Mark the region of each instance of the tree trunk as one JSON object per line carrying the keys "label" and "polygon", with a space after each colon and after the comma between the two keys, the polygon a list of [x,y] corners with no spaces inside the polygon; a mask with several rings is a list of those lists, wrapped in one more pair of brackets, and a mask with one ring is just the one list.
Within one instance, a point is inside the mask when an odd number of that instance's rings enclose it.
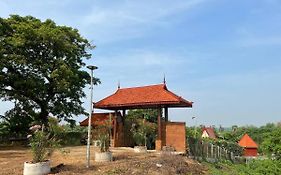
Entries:
{"label": "tree trunk", "polygon": [[40,123],[41,121],[43,125],[44,124],[46,126],[48,126],[48,117],[49,113],[46,108],[47,107],[43,106],[45,107],[41,106],[41,112],[39,113],[39,117]]}

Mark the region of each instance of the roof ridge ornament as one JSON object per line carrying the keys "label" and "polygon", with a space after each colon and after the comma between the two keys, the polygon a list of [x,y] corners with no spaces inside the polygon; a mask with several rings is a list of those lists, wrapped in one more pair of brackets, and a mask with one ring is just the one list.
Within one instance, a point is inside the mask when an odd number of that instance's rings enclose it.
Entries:
{"label": "roof ridge ornament", "polygon": [[118,80],[118,89],[120,89],[120,80]]}
{"label": "roof ridge ornament", "polygon": [[164,74],[163,84],[166,84],[166,80],[165,73]]}

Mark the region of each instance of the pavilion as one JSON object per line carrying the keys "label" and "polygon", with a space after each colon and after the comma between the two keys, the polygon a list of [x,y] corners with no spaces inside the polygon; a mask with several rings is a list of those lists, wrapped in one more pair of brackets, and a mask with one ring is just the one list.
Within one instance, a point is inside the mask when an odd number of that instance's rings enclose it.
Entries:
{"label": "pavilion", "polygon": [[[118,87],[117,91],[111,95],[95,103],[94,104],[94,108],[101,109],[111,110],[115,111],[115,119],[113,133],[113,146],[127,146],[126,137],[124,130],[124,119],[126,116],[126,110],[131,109],[158,109],[158,118],[157,123],[158,127],[158,131],[156,143],[156,150],[161,150],[165,146],[171,146],[177,150],[175,151],[185,152],[186,149],[185,124],[184,122],[172,122],[168,121],[168,108],[178,108],[182,107],[187,108],[191,108],[193,102],[186,100],[170,91],[168,89],[165,82],[162,84],[154,85],[138,87],[126,88],[122,88]],[[118,111],[122,111],[122,115],[118,115]],[[164,118],[162,115],[164,109]]]}

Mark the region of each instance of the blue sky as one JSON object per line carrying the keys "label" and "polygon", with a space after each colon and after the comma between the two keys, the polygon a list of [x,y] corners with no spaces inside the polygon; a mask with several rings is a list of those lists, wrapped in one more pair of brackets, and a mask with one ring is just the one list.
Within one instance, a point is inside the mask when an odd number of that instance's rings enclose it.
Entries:
{"label": "blue sky", "polygon": [[[78,29],[81,34],[97,46],[92,52],[94,57],[86,63],[98,65],[99,69],[94,73],[101,79],[102,84],[94,88],[94,99],[99,100],[117,90],[117,82],[121,81],[121,87],[128,87],[162,83],[165,73],[168,88],[177,94],[189,100],[194,101],[194,109],[172,109],[168,112],[172,121],[185,121],[189,125],[197,124],[230,126],[235,124],[242,125],[262,125],[268,122],[276,122],[281,121],[281,57],[281,0],[275,0],[178,0],[132,1],[126,0],[112,1],[106,0],[100,1],[90,0],[86,1],[62,0],[35,1],[31,0],[22,1],[18,0],[1,0],[0,5],[0,17],[7,17],[11,14],[31,15],[43,20],[50,18],[60,25],[67,25]],[[0,115],[12,105],[7,103],[1,103]],[[89,100],[84,98],[86,110],[89,108]],[[84,117],[78,117],[77,121],[81,121]],[[85,89],[89,96],[89,89]],[[196,120],[192,121],[194,115]]]}

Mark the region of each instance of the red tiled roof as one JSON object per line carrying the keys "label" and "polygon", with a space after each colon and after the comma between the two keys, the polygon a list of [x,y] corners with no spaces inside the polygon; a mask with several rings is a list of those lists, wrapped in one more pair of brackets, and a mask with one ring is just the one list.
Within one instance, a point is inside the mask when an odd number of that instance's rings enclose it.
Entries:
{"label": "red tiled roof", "polygon": [[210,127],[204,127],[202,131],[202,132],[206,131],[208,134],[209,138],[217,139],[215,138],[217,138],[214,131],[214,128]]}
{"label": "red tiled roof", "polygon": [[252,139],[248,134],[245,134],[240,140],[238,143],[241,147],[252,148],[258,148],[258,146]]}
{"label": "red tiled roof", "polygon": [[[91,124],[92,126],[96,126],[100,125],[105,124],[105,122],[109,121],[110,117],[110,114],[112,115],[112,118],[111,119],[113,124],[115,113],[98,113],[94,113],[93,115],[92,113],[91,120]],[[80,121],[80,126],[88,126],[88,119],[90,118],[88,118],[86,119],[81,122]]]}
{"label": "red tiled roof", "polygon": [[106,109],[119,109],[124,108],[128,109],[133,108],[155,108],[159,106],[176,107],[192,107],[192,102],[186,100],[178,96],[172,92],[168,90],[165,84],[161,84],[157,85],[145,86],[140,87],[126,88],[119,89],[113,94],[101,100],[94,105],[95,108]]}

